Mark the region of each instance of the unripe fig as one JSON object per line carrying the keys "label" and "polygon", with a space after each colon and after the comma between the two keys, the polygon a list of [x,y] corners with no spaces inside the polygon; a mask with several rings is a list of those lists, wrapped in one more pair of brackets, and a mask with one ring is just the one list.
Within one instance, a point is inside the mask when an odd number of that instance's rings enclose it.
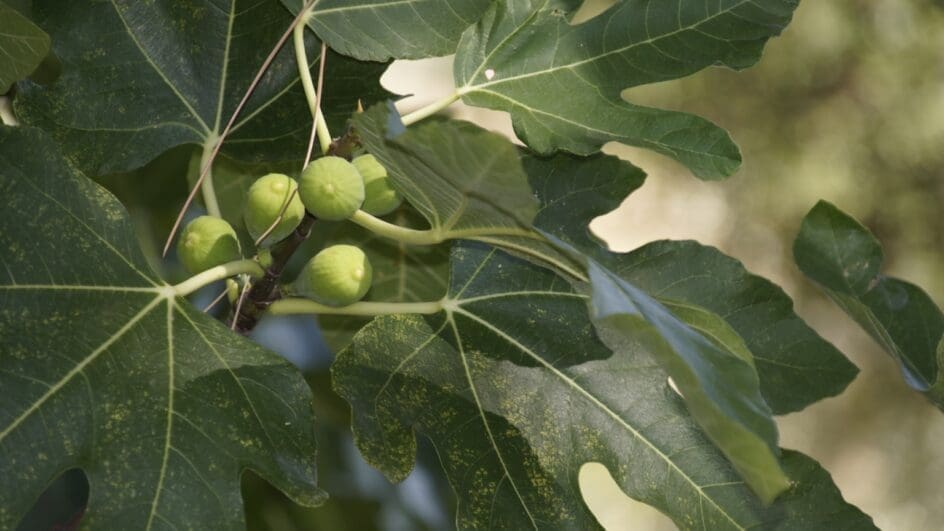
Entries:
{"label": "unripe fig", "polygon": [[376,159],[373,155],[368,154],[357,157],[353,160],[353,164],[362,176],[365,188],[365,199],[361,209],[375,216],[380,216],[390,213],[400,206],[403,199],[399,192],[393,187],[387,171]]}
{"label": "unripe fig", "polygon": [[233,227],[223,219],[211,216],[201,216],[190,222],[181,234],[177,249],[181,261],[188,271],[195,274],[225,263],[241,259],[241,254],[238,239]]}
{"label": "unripe fig", "polygon": [[298,184],[290,177],[283,174],[273,173],[264,176],[256,180],[249,189],[244,212],[244,217],[247,229],[255,241],[259,239],[270,228],[285,207],[285,211],[281,220],[266,238],[262,245],[278,242],[288,236],[299,225],[305,214],[305,208],[295,190]]}
{"label": "unripe fig", "polygon": [[239,285],[234,279],[230,278],[231,279],[226,279],[227,298],[230,304],[236,304],[238,300],[239,296]]}
{"label": "unripe fig", "polygon": [[350,305],[364,297],[372,283],[372,268],[365,253],[357,247],[350,245],[335,245],[323,249],[309,261],[303,269],[298,282],[298,288],[301,293],[322,304],[339,307]]}
{"label": "unripe fig", "polygon": [[299,194],[304,205],[312,214],[321,219],[337,221],[347,219],[357,211],[364,202],[365,194],[363,179],[353,164],[342,158],[333,156],[326,156],[313,161],[302,173],[299,185]]}
{"label": "unripe fig", "polygon": [[270,249],[260,249],[258,255],[257,259],[260,265],[264,269],[269,269],[273,264],[274,259]]}

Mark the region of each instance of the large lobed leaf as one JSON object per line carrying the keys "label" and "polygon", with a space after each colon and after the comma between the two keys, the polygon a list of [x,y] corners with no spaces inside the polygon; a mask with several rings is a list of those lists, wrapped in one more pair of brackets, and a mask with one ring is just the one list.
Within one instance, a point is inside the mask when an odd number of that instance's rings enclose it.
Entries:
{"label": "large lobed leaf", "polygon": [[4,3],[0,1],[0,95],[5,94],[14,83],[29,76],[40,64],[49,52],[50,46],[50,37],[21,13]]}
{"label": "large lobed leaf", "polygon": [[464,102],[510,112],[519,137],[539,153],[562,149],[583,155],[597,151],[605,142],[616,141],[651,149],[680,161],[699,177],[716,180],[732,174],[740,164],[740,153],[725,131],[703,119],[683,113],[648,108],[626,102],[620,95],[625,88],[683,77],[716,63],[740,70],[759,60],[765,41],[781,32],[790,20],[798,0],[728,0],[707,3],[700,0],[624,0],[586,22],[572,25],[570,18],[583,2],[572,0],[497,0],[480,21],[462,36],[455,63],[455,83]]}
{"label": "large lobed leaf", "polygon": [[[491,134],[463,123],[433,121],[403,133],[397,114],[378,106],[355,118],[356,129],[368,149],[386,164],[396,185],[426,217],[438,239],[471,239],[497,245],[581,279],[592,279],[599,293],[623,294],[620,303],[647,308],[625,332],[645,335],[673,344],[668,349],[654,348],[665,368],[677,379],[695,416],[764,498],[770,499],[787,485],[776,461],[776,432],[765,397],[773,400],[777,412],[794,411],[843,389],[856,373],[854,368],[844,357],[793,314],[791,301],[775,286],[746,272],[737,262],[713,250],[693,244],[666,242],[655,256],[649,248],[624,256],[606,253],[589,234],[588,224],[594,217],[610,211],[645,179],[640,170],[611,156],[583,158],[561,155],[542,159],[520,151],[521,169],[510,166],[515,148]],[[537,225],[579,247],[579,251],[606,264],[605,274],[588,277],[580,263],[551,247],[526,221],[532,217]],[[508,213],[519,212],[533,186],[541,206],[522,220]],[[636,278],[644,281],[658,301],[632,285]],[[763,390],[751,350],[763,360]]]}
{"label": "large lobed leaf", "polygon": [[[691,319],[684,321],[641,290],[591,259],[587,259],[592,292],[592,316],[606,343],[612,346],[624,341],[637,341],[645,346],[673,380],[694,418],[727,457],[746,482],[768,504],[790,485],[779,463],[778,435],[771,411],[761,395],[759,379],[751,357],[740,345],[717,339],[718,335],[706,335],[702,321],[690,327]],[[712,329],[719,324],[713,321]]]}
{"label": "large lobed leaf", "polygon": [[[212,147],[268,54],[293,19],[277,0],[241,0],[181,2],[160,0],[150,2],[77,0],[73,1],[36,0],[33,11],[38,24],[52,35],[55,51],[63,64],[63,76],[49,88],[24,83],[16,108],[24,122],[49,130],[83,171],[93,175],[136,169],[170,148],[182,144],[199,144]],[[239,117],[222,151],[242,160],[297,159],[306,147],[312,121],[299,79],[291,43],[282,49]],[[389,96],[378,84],[386,64],[361,62],[335,54],[328,54],[323,106],[330,124],[340,130],[360,99],[367,103]],[[311,37],[306,41],[310,60],[316,65],[319,58],[319,43]]]}
{"label": "large lobed leaf", "polygon": [[240,483],[241,472],[249,467],[303,505],[315,505],[324,497],[316,485],[314,432],[310,390],[296,370],[278,356],[250,343],[190,306],[149,270],[124,208],[113,197],[70,167],[58,154],[53,141],[35,129],[0,128],[0,192],[6,200],[0,219],[0,389],[0,528],[11,529],[53,479],[67,469],[80,467],[88,477],[92,496],[82,524],[91,528],[132,529],[151,527],[238,529],[244,527]]}
{"label": "large lobed leaf", "polygon": [[771,507],[761,503],[687,413],[686,407],[670,389],[665,372],[646,345],[631,337],[616,336],[612,350],[599,340],[587,313],[586,297],[556,274],[477,243],[460,243],[453,248],[451,285],[441,313],[427,317],[403,315],[379,317],[362,330],[339,356],[333,370],[336,388],[353,406],[355,440],[367,460],[393,480],[403,479],[413,467],[416,445],[414,430],[432,440],[459,499],[458,526],[463,529],[590,529],[599,527],[582,501],[577,478],[580,465],[591,460],[604,463],[628,495],[657,507],[683,529],[745,529],[749,528],[816,529],[834,526],[849,529],[873,529],[870,518],[844,502],[826,472],[808,457],[785,451],[782,464],[793,483]]}
{"label": "large lobed leaf", "polygon": [[884,258],[880,243],[864,226],[832,204],[821,200],[805,217],[794,245],[795,260],[805,275],[819,284],[834,301],[861,326],[897,361],[908,384],[924,394],[940,408],[944,408],[944,339],[944,313],[921,288],[903,280],[880,274]]}
{"label": "large lobed leaf", "polygon": [[[391,59],[418,59],[455,53],[456,47],[463,31],[478,20],[492,0],[316,0],[313,5],[308,25],[333,49],[343,54],[363,60],[384,61]],[[306,2],[302,0],[281,0],[293,13],[297,13]]]}

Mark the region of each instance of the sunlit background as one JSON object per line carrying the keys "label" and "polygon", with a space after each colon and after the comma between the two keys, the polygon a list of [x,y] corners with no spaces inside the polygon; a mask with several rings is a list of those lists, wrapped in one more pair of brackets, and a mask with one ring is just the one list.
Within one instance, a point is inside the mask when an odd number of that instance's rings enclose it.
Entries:
{"label": "sunlit background", "polygon": [[[742,148],[745,164],[739,173],[723,183],[702,183],[674,162],[650,153],[613,144],[606,149],[646,169],[650,179],[617,210],[592,224],[615,251],[626,251],[657,238],[694,239],[717,247],[744,262],[749,269],[780,284],[795,299],[799,314],[857,364],[862,372],[842,395],[780,419],[782,446],[808,452],[830,471],[846,499],[872,516],[886,530],[935,530],[944,522],[944,416],[905,385],[894,362],[797,272],[790,250],[802,217],[820,199],[827,199],[863,221],[884,242],[887,272],[923,286],[938,304],[944,304],[944,50],[944,0],[804,0],[785,35],[770,44],[760,65],[742,73],[714,68],[684,80],[629,90],[625,96],[637,103],[698,113],[726,127]],[[315,393],[319,427],[319,480],[333,498],[320,509],[298,508],[250,472],[243,480],[250,529],[400,530],[452,528],[454,498],[439,469],[434,450],[421,444],[418,469],[401,485],[393,486],[365,464],[350,441],[348,406],[331,392],[327,371],[331,358],[318,344],[318,331],[310,317],[266,322],[256,337],[306,370]],[[190,150],[181,147],[134,174],[102,179],[130,208],[147,249],[153,257],[185,193]],[[581,471],[581,484],[591,508],[608,529],[675,529],[668,518],[625,497],[602,466],[590,464]],[[453,91],[450,58],[395,63],[383,81],[393,92],[415,95],[399,104],[407,111]],[[71,472],[53,486],[22,527],[49,529],[43,522],[64,521],[52,507],[66,514],[85,497],[82,473]],[[514,136],[505,114],[456,105],[453,115]],[[582,16],[593,16],[607,0],[591,1]]]}

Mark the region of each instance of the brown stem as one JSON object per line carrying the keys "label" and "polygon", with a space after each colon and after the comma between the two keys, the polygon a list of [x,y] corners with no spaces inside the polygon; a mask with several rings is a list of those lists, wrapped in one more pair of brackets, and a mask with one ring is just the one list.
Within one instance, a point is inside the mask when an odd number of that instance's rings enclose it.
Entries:
{"label": "brown stem", "polygon": [[246,300],[235,319],[235,330],[241,334],[246,335],[255,327],[260,317],[270,305],[281,297],[279,282],[289,260],[305,240],[309,237],[316,218],[310,214],[306,214],[299,226],[286,238],[272,248],[272,264],[266,269],[263,277],[256,282],[249,291]]}

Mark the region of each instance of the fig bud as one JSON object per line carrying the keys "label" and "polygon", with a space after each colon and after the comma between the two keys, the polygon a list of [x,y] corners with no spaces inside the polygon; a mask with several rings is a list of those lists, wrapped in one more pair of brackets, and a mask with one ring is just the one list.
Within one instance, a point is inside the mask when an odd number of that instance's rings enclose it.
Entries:
{"label": "fig bud", "polygon": [[337,221],[347,219],[359,209],[364,202],[365,192],[363,179],[353,164],[342,158],[333,156],[326,156],[313,161],[302,173],[299,185],[299,194],[304,205],[312,214],[321,219]]}
{"label": "fig bud", "polygon": [[350,305],[362,299],[370,288],[372,280],[372,268],[365,253],[357,247],[350,245],[335,245],[323,249],[309,261],[303,269],[297,284],[299,292],[321,304],[338,307]]}
{"label": "fig bud", "polygon": [[190,222],[181,234],[177,249],[179,257],[185,268],[193,274],[196,274],[216,266],[240,259],[241,255],[238,239],[235,231],[231,225],[223,219],[211,216],[201,216]]}
{"label": "fig bud", "polygon": [[365,193],[365,199],[361,209],[368,213],[377,216],[387,215],[401,205],[403,199],[399,192],[393,187],[387,171],[377,160],[373,155],[368,154],[357,157],[353,160],[353,164],[361,175],[364,181]]}
{"label": "fig bud", "polygon": [[254,240],[258,240],[275,223],[284,207],[285,211],[281,219],[261,245],[266,246],[279,241],[291,234],[302,220],[305,214],[305,208],[296,192],[297,184],[291,177],[283,174],[273,173],[264,176],[256,180],[249,189],[244,212],[244,217],[247,229]]}

